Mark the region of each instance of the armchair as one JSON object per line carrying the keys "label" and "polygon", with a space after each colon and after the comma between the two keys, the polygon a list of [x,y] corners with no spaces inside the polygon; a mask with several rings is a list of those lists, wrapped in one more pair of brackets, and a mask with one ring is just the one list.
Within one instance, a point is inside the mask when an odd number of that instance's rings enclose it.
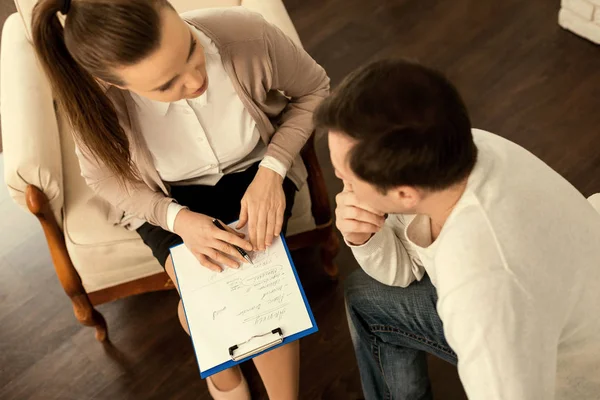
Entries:
{"label": "armchair", "polygon": [[[18,12],[9,17],[5,24],[2,38],[1,71],[1,110],[6,182],[13,200],[37,217],[43,229],[59,281],[72,302],[76,318],[84,325],[95,327],[97,340],[104,341],[108,338],[106,321],[94,306],[124,297],[151,291],[174,289],[174,285],[136,233],[112,225],[108,222],[106,204],[96,198],[81,177],[70,130],[64,116],[56,110],[49,84],[37,62],[30,38],[30,26],[31,12],[36,0],[16,0]],[[297,195],[292,217],[288,226],[288,246],[293,250],[320,244],[323,267],[328,276],[335,278],[338,272],[334,260],[340,245],[333,229],[331,210],[324,181],[314,148],[314,134],[301,152],[309,174],[308,183]],[[181,12],[200,7],[232,6],[241,5],[261,13],[268,20],[278,26],[296,42],[301,43],[281,0],[173,0],[172,4]]]}

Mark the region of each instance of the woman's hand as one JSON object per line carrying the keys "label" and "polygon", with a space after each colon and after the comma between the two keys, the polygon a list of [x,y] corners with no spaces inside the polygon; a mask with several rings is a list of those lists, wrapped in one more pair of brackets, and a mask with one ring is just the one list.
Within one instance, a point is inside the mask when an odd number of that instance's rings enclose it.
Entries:
{"label": "woman's hand", "polygon": [[278,173],[270,169],[263,167],[259,167],[256,176],[246,191],[244,196],[241,201],[241,209],[239,222],[235,229],[241,229],[248,223],[249,238],[255,250],[263,250],[272,244],[273,239],[281,233],[286,205],[286,200],[282,185],[283,179]]}
{"label": "woman's hand", "polygon": [[195,213],[187,209],[183,209],[177,215],[174,225],[174,232],[181,237],[188,248],[195,255],[202,265],[216,272],[221,272],[222,268],[217,263],[217,262],[228,266],[232,268],[238,268],[241,263],[247,262],[232,245],[235,245],[248,251],[252,251],[252,246],[248,241],[243,239],[244,235],[223,224],[227,231],[222,231],[213,224],[213,218],[203,214]]}

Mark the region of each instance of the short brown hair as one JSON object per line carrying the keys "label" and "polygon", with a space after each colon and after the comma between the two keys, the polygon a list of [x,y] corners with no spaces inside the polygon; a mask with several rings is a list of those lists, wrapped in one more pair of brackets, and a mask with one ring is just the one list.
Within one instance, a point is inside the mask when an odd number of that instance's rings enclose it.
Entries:
{"label": "short brown hair", "polygon": [[397,59],[376,61],[361,67],[346,78],[328,99],[323,102],[315,113],[315,122],[318,127],[339,132],[357,140],[349,156],[350,167],[357,176],[384,192],[393,187],[406,185],[435,190],[441,190],[459,182],[469,175],[476,163],[477,149],[473,140],[468,112],[456,88],[441,73],[412,62]]}

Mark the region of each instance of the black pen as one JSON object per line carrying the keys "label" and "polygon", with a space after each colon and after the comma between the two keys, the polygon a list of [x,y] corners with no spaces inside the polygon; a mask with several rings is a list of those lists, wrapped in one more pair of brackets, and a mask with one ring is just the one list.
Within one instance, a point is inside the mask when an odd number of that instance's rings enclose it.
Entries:
{"label": "black pen", "polygon": [[[248,254],[241,248],[237,246],[232,244],[232,245],[240,254],[249,263],[253,265],[253,263],[250,258]],[[227,231],[220,221],[216,219],[213,219],[213,224],[219,229],[223,231]]]}

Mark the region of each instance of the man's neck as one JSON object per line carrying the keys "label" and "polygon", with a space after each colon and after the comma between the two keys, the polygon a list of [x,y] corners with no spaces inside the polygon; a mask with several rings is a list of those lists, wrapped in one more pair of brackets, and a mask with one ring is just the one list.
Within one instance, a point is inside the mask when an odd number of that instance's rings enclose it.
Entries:
{"label": "man's neck", "polygon": [[431,228],[432,242],[436,239],[449,216],[462,196],[466,189],[467,179],[464,179],[463,181],[449,188],[439,191],[430,193],[416,212],[426,215],[431,219]]}

